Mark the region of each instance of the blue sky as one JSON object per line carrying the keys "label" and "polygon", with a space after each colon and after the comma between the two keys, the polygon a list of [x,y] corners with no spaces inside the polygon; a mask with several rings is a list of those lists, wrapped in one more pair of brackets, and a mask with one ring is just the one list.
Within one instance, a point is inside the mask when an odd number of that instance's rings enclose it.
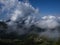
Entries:
{"label": "blue sky", "polygon": [[39,9],[41,16],[48,15],[55,15],[60,16],[60,0],[28,0],[30,1],[30,5],[31,4],[35,7]]}
{"label": "blue sky", "polygon": [[[51,15],[60,16],[60,0],[29,0],[29,3],[34,7],[39,9],[40,15],[40,16]],[[0,16],[1,19],[2,17],[5,18],[3,16]],[[0,3],[0,9],[1,7],[2,3],[1,5]],[[6,11],[3,12],[6,13]]]}

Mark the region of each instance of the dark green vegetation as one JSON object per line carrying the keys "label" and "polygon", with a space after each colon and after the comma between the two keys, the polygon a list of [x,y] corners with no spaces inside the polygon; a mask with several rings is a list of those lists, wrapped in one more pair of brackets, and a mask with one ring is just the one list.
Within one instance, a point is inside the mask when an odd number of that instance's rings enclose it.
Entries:
{"label": "dark green vegetation", "polygon": [[4,44],[9,45],[60,45],[60,40],[53,40],[47,39],[43,37],[39,37],[35,34],[31,34],[27,36],[24,36],[24,38],[18,39],[0,39],[0,45],[6,45]]}
{"label": "dark green vegetation", "polygon": [[[7,26],[4,22],[0,22],[0,45],[60,45],[60,39],[54,40],[56,39],[52,40],[54,39],[49,39],[45,37],[41,36],[43,37],[39,37],[39,35],[35,33],[29,33],[25,35],[20,35],[16,34],[18,33],[12,32],[8,34],[6,33],[7,29],[6,31],[7,27]],[[41,33],[41,30],[45,31],[43,30],[45,29],[41,29],[37,27],[36,28],[33,24],[30,29],[31,30],[35,30],[37,33],[37,29],[39,33],[39,30]],[[2,28],[3,28],[3,29],[2,30]]]}

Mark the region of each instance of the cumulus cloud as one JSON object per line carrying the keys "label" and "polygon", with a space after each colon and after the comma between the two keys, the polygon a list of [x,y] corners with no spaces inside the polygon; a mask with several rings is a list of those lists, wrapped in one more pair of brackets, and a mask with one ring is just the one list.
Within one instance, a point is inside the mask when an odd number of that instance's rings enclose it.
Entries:
{"label": "cumulus cloud", "polygon": [[59,34],[60,36],[60,31],[59,33],[60,28],[59,30],[60,24],[58,20],[58,17],[54,16],[44,16],[44,18],[43,16],[39,22],[38,20],[38,23],[36,25],[41,28],[45,29],[45,31],[40,33],[38,33],[42,36],[46,36],[50,38],[56,38],[60,37]]}
{"label": "cumulus cloud", "polygon": [[[0,17],[1,15],[2,19],[6,19],[9,18],[12,12],[13,12],[15,7],[17,7],[14,5],[17,5],[18,1],[19,0],[0,0],[0,6],[1,4],[0,9]],[[8,16],[9,16],[9,17],[8,17]]]}
{"label": "cumulus cloud", "polygon": [[45,16],[41,18],[43,19],[39,21],[38,25],[43,28],[54,28],[58,26],[59,24],[55,16]]}
{"label": "cumulus cloud", "polygon": [[[38,9],[34,8],[31,4],[30,6],[30,3],[26,2],[22,2],[17,0],[1,0],[0,3],[4,5],[4,6],[0,8],[2,8],[0,13],[2,13],[0,15],[3,15],[4,18],[2,19],[7,20],[11,20],[7,22],[6,22],[8,26],[8,31],[6,32],[10,32],[14,31],[18,33],[19,31],[19,34],[24,34],[28,32],[29,31],[28,28],[29,27],[34,23],[35,23],[36,15],[38,15],[39,11],[38,13]],[[28,25],[29,25],[29,26],[28,27]],[[20,29],[20,27],[21,27],[21,28]]]}
{"label": "cumulus cloud", "polygon": [[[5,20],[10,20],[5,23],[8,25],[8,29],[7,29],[7,32],[11,33],[10,32],[17,32],[20,35],[26,34],[29,33],[32,30],[30,28],[32,28],[32,25],[34,25],[33,27],[34,27],[33,29],[33,31],[35,31],[35,28],[38,31],[38,30],[42,30],[42,32],[39,32],[39,35],[41,35],[41,36],[52,37],[52,38],[55,38],[56,37],[57,38],[57,37],[60,37],[59,34],[60,34],[59,30],[60,30],[60,17],[52,16],[51,14],[50,16],[45,16],[40,18],[40,19],[38,19],[39,16],[40,14],[39,14],[39,10],[33,7],[30,3],[27,2],[22,2],[21,1],[20,2],[18,0],[0,0],[0,5],[2,6],[0,7],[0,16],[3,15],[4,18],[1,18]],[[43,28],[45,31],[43,31]],[[35,25],[36,27],[34,27]],[[40,29],[37,29],[40,28]],[[37,28],[37,27],[39,27]]]}

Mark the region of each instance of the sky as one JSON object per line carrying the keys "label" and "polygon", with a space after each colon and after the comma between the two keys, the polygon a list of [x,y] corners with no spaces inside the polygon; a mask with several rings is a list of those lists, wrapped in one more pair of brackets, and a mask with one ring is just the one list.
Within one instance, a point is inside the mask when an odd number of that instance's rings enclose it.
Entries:
{"label": "sky", "polygon": [[[45,15],[54,15],[54,16],[60,16],[60,0],[29,0],[29,2],[34,8],[38,8],[39,9],[40,16],[45,16]],[[5,5],[1,6],[2,4],[0,4],[0,9],[1,9],[1,7],[3,7]],[[0,18],[4,18],[3,16],[0,16]],[[6,13],[6,11],[4,11],[3,13]],[[22,0],[20,0],[21,2]],[[0,13],[1,13],[1,12]],[[3,14],[2,14],[3,15]],[[5,14],[4,15],[5,15]]]}
{"label": "sky", "polygon": [[60,0],[29,0],[30,4],[31,4],[35,7],[39,9],[41,17],[42,16],[47,15],[51,15],[60,16]]}

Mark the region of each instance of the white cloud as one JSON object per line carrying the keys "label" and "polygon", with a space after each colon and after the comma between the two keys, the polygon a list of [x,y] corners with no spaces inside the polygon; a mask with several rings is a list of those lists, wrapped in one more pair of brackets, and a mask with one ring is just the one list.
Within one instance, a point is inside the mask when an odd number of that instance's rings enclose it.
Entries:
{"label": "white cloud", "polygon": [[[0,4],[3,4],[1,5],[0,16],[4,15],[2,16],[5,17],[1,19],[5,19],[9,18],[12,12],[13,12],[15,7],[17,7],[14,5],[17,5],[18,1],[19,0],[0,0]],[[8,16],[9,16],[9,17],[8,17]]]}
{"label": "white cloud", "polygon": [[14,11],[14,15],[13,13],[11,19],[13,21],[16,21],[19,16],[22,15],[22,14],[23,13],[18,10]]}
{"label": "white cloud", "polygon": [[[58,29],[55,29],[60,26],[59,20],[60,22],[60,17],[52,16],[53,15],[49,16],[45,16],[39,19],[41,20],[37,21],[37,24],[36,22],[36,20],[39,18],[37,16],[41,15],[39,14],[39,10],[34,8],[33,6],[28,3],[24,2],[26,3],[22,2],[17,1],[19,0],[0,0],[0,4],[1,2],[4,6],[2,8],[0,13],[2,14],[0,15],[6,15],[5,18],[7,19],[11,19],[11,21],[7,23],[10,31],[15,31],[20,34],[24,34],[28,33],[29,29],[28,31],[27,27],[33,24],[36,24],[35,26],[37,26],[46,30],[45,32],[41,32],[40,34],[43,35],[47,36],[46,35],[50,37],[56,37],[60,36],[57,34],[59,34]],[[20,22],[24,22],[22,21],[25,20],[24,24],[25,23],[24,25],[22,24],[21,23],[22,27],[23,28],[17,28],[19,24],[20,26]],[[52,32],[49,30],[54,29],[54,31]],[[16,23],[17,21],[18,23]],[[25,31],[25,29],[26,29],[26,30]],[[56,35],[57,35],[58,36],[56,36]]]}
{"label": "white cloud", "polygon": [[[35,23],[34,21],[35,21],[36,17],[35,16],[38,15],[39,12],[38,12],[38,9],[36,9],[31,5],[29,3],[27,3],[26,2],[24,3],[24,2],[20,2],[16,0],[1,0],[1,3],[5,5],[2,10],[3,10],[2,13],[1,13],[2,15],[7,15],[5,17],[7,20],[10,19],[10,22],[7,22],[8,25],[8,28],[9,30],[8,31],[12,32],[12,31],[16,31],[18,33],[19,32],[19,34],[25,34],[25,33],[28,33],[29,30],[27,30],[28,24],[30,28],[30,25],[32,25],[33,23]],[[24,25],[23,24],[19,24],[24,21],[23,20],[25,20],[25,22],[24,23],[26,23]],[[22,28],[18,28],[18,25],[22,25]],[[6,11],[6,13],[4,13]],[[16,22],[18,22],[17,24]],[[26,28],[26,30],[24,28]],[[18,29],[17,28],[18,28]]]}
{"label": "white cloud", "polygon": [[54,28],[58,26],[59,26],[59,24],[57,20],[55,19],[58,19],[54,16],[46,16],[42,17],[42,20],[38,21],[38,24],[37,25],[43,28]]}
{"label": "white cloud", "polygon": [[56,19],[56,17],[51,15],[46,16],[42,17],[42,19]]}
{"label": "white cloud", "polygon": [[44,36],[50,38],[54,38],[58,39],[60,36],[59,37],[60,34],[59,29],[60,31],[59,26],[60,28],[60,22],[59,24],[60,19],[57,19],[60,17],[52,16],[43,16],[45,17],[41,17],[43,18],[39,21],[38,22],[36,25],[41,28],[44,29],[45,29],[45,31],[38,34],[41,36]]}

